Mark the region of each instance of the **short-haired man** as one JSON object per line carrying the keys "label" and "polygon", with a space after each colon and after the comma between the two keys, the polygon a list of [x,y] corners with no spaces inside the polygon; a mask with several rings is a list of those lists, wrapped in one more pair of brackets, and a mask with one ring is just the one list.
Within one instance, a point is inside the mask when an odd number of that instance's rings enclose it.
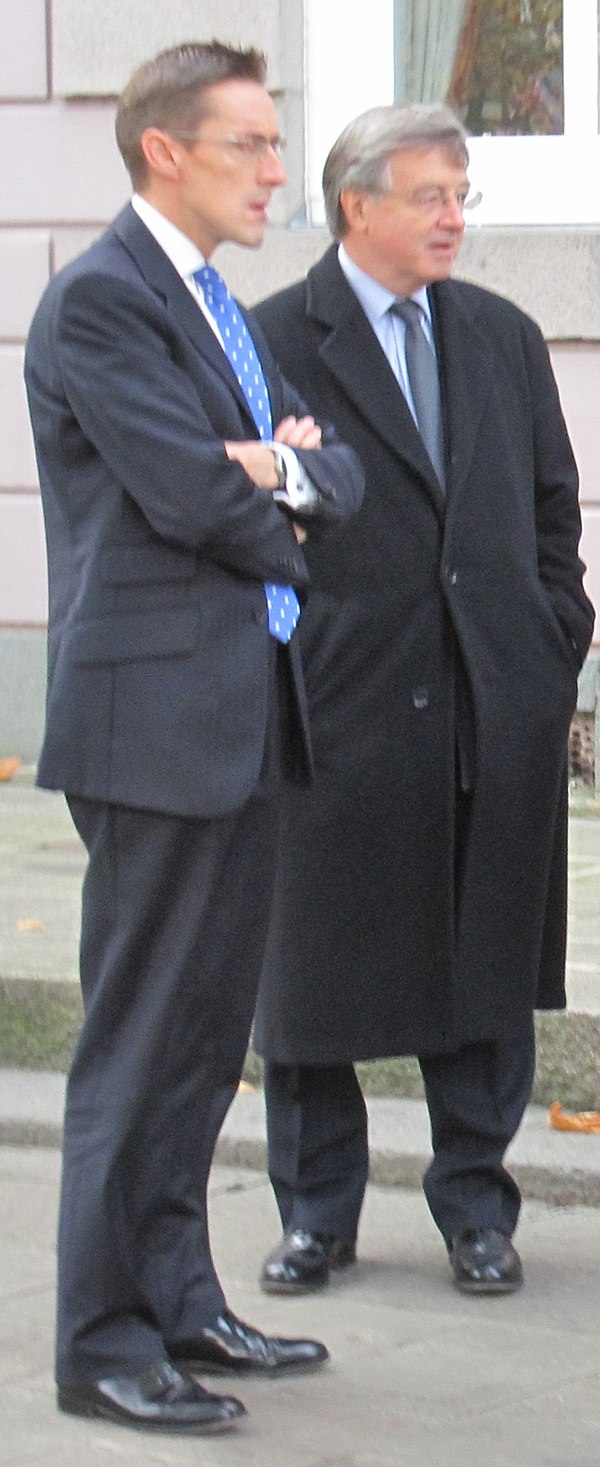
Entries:
{"label": "short-haired man", "polygon": [[368,1166],[367,1116],[351,1062],[398,1054],[418,1055],[431,1120],[433,1157],[423,1185],[432,1214],[447,1246],[455,1282],[465,1292],[485,1294],[517,1290],[523,1271],[512,1241],[521,1197],[503,1161],[530,1094],[534,1065],[533,1008],[564,1007],[567,734],[594,616],[582,586],[577,475],[544,342],[536,325],[510,302],[472,285],[448,279],[461,243],[468,189],[466,135],[452,111],[439,104],[375,108],[351,122],[333,147],[324,170],[325,208],[335,243],[304,281],[265,302],[256,313],[276,356],[313,409],[328,416],[365,465],[367,482],[362,511],[330,548],[316,543],[309,549],[312,599],[301,630],[317,773],[311,792],[287,798],[273,922],[258,1012],[255,1041],[266,1059],[270,1171],[285,1235],[263,1266],[264,1289],[290,1293],[324,1285],[331,1269],[352,1262]]}
{"label": "short-haired man", "polygon": [[82,910],[81,974],[85,1016],[68,1084],[59,1244],[58,1401],[63,1410],[159,1430],[205,1432],[233,1427],[245,1409],[235,1397],[208,1394],[193,1377],[205,1371],[273,1374],[321,1364],[328,1353],[317,1341],[268,1339],[229,1311],[211,1258],[206,1217],[206,1181],[217,1135],[236,1088],[248,1040],[271,897],[280,772],[303,780],[311,767],[296,625],[308,577],[301,545],[313,519],[334,522],[357,508],[363,476],[352,453],[313,421],[207,260],[221,240],[257,247],[262,240],[271,192],[284,180],[275,107],[267,90],[263,56],[216,43],[181,45],[139,68],[124,91],[117,112],[117,139],[133,180],[135,196],[101,240],[51,282],[34,320],[27,349],[26,374],[47,531],[50,595],[48,712],[39,783],[64,790],[89,855]]}

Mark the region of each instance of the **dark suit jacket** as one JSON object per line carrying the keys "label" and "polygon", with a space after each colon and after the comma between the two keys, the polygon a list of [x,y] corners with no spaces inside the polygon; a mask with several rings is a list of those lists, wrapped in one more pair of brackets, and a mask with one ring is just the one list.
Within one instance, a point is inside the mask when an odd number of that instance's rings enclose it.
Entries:
{"label": "dark suit jacket", "polygon": [[[300,631],[314,749],[315,782],[305,794],[287,790],[274,920],[256,1032],[259,1045],[273,1060],[321,1064],[398,1053],[432,1052],[520,1027],[534,1007],[564,1005],[566,774],[567,735],[576,697],[576,676],[590,638],[594,614],[582,586],[577,475],[544,342],[537,326],[508,300],[455,279],[434,285],[431,292],[446,421],[447,499],[443,496],[395,377],[332,247],[302,281],[263,303],[255,312],[276,357],[315,412],[325,414],[359,455],[368,476],[362,509],[333,541],[307,547],[312,596]],[[471,731],[472,802],[468,841],[457,840],[455,755],[457,735]],[[461,897],[459,921],[454,920],[458,854]]]}
{"label": "dark suit jacket", "polygon": [[[267,710],[269,649],[263,579],[293,584],[301,594],[309,583],[305,560],[286,515],[225,454],[222,441],[258,437],[244,397],[217,340],[171,263],[129,205],[97,244],[51,281],[34,318],[26,352],[26,376],[47,533],[50,599],[47,729],[39,767],[40,783],[76,794],[176,814],[218,817],[239,807],[256,786],[263,756]],[[353,511],[361,500],[362,474],[353,454],[325,430],[323,451],[304,456],[319,492],[318,518],[333,522]],[[305,410],[295,391],[282,379],[262,338],[258,343],[271,398],[274,422]],[[304,698],[294,638],[289,647],[299,711]],[[297,762],[306,769],[306,737]]]}

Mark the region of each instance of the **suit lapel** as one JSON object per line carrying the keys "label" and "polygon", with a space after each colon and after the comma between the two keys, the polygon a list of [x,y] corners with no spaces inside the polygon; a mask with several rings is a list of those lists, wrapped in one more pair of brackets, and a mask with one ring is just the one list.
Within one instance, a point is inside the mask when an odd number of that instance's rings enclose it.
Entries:
{"label": "suit lapel", "polygon": [[136,263],[149,287],[162,298],[173,317],[185,332],[199,353],[222,378],[228,389],[232,392],[252,427],[251,437],[256,436],[257,430],[245,397],[222,347],[200,309],[195,303],[188,289],[164,252],[131,206],[127,206],[114,222],[112,228]]}

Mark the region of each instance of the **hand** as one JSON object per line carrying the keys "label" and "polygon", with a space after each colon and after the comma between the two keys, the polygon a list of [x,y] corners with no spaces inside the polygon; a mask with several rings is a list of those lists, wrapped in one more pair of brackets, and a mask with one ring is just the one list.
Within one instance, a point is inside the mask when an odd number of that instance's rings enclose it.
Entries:
{"label": "hand", "polygon": [[293,529],[298,543],[301,545],[305,543],[307,539],[307,531],[302,526],[295,522],[293,522]]}
{"label": "hand", "polygon": [[278,487],[278,477],[276,461],[272,448],[255,440],[239,442],[234,442],[225,441],[224,445],[226,453],[229,459],[239,462],[246,473],[258,488],[271,491]]}
{"label": "hand", "polygon": [[285,444],[294,449],[320,449],[322,442],[322,431],[312,416],[306,416],[299,419],[290,416],[283,419],[277,426],[274,432],[274,441]]}

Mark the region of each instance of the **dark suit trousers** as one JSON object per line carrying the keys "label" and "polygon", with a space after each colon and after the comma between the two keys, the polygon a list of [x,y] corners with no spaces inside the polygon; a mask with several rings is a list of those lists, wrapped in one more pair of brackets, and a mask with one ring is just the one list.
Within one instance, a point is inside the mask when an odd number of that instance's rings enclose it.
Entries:
{"label": "dark suit trousers", "polygon": [[[424,1176],[424,1192],[433,1217],[446,1242],[468,1227],[494,1227],[513,1235],[520,1209],[520,1191],[503,1164],[504,1154],[521,1121],[531,1091],[535,1054],[532,1024],[507,1038],[466,1045],[452,1053],[419,1057],[431,1125],[433,1159]],[[327,1067],[265,1064],[269,1158],[269,1172],[285,1232],[299,1227],[350,1238],[356,1235],[368,1172],[368,1143],[366,1107],[352,1064]]]}
{"label": "dark suit trousers", "polygon": [[144,1367],[215,1318],[225,1300],[212,1260],[207,1229],[206,1188],[215,1142],[238,1082],[245,1055],[257,989],[272,892],[276,836],[276,778],[268,779],[240,812],[217,821],[186,820],[71,797],[69,806],[90,855],[82,907],[81,975],[85,1017],[68,1082],[59,1237],[57,1376],[61,1384]]}

